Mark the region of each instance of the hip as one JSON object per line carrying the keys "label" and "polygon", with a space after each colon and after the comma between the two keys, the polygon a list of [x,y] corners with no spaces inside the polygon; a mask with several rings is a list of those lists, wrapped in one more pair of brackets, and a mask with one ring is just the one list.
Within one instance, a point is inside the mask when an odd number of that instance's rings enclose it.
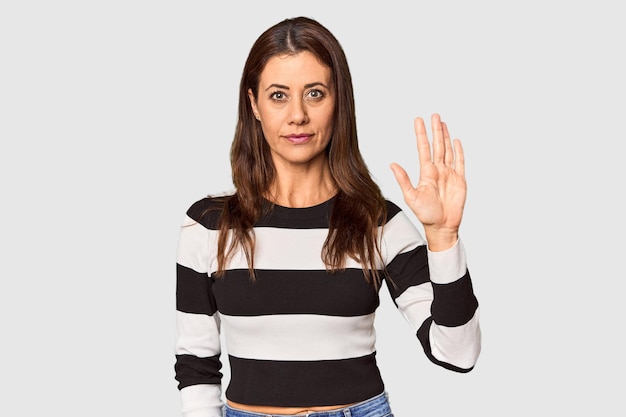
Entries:
{"label": "hip", "polygon": [[264,414],[241,410],[225,405],[223,409],[223,416],[226,417],[393,417],[387,393],[384,392],[367,400],[344,407],[336,409],[324,411],[313,411],[296,414]]}

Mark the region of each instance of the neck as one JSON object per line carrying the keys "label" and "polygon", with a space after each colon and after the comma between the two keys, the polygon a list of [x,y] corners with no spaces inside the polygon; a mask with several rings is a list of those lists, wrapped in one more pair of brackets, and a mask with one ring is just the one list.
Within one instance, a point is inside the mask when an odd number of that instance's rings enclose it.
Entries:
{"label": "neck", "polygon": [[283,206],[296,208],[309,207],[325,202],[335,195],[337,191],[337,187],[335,182],[332,178],[328,164],[324,164],[318,169],[295,167],[276,169],[276,178],[266,197],[275,204]]}

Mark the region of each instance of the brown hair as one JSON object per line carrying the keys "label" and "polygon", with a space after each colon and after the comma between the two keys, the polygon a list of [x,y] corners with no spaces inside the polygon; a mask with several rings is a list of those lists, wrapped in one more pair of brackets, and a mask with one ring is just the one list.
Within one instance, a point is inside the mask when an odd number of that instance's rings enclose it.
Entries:
{"label": "brown hair", "polygon": [[255,244],[253,227],[263,214],[264,198],[275,178],[275,168],[260,125],[255,119],[248,95],[249,88],[257,99],[260,75],[269,59],[277,55],[292,54],[308,51],[315,55],[321,63],[330,69],[335,96],[334,123],[333,135],[326,150],[331,174],[338,188],[330,219],[329,232],[321,254],[328,270],[333,271],[343,269],[347,255],[361,263],[366,279],[378,285],[380,281],[377,259],[381,256],[378,241],[378,228],[386,219],[386,203],[378,186],[372,179],[361,155],[358,146],[352,79],[344,52],[338,41],[331,32],[315,20],[303,16],[284,20],[266,30],[254,43],[245,64],[240,84],[238,118],[235,134],[230,153],[233,181],[236,191],[232,196],[224,197],[219,223],[218,258],[218,275],[223,275],[228,260],[238,245],[243,248],[251,274],[254,279],[254,267],[253,256]]}

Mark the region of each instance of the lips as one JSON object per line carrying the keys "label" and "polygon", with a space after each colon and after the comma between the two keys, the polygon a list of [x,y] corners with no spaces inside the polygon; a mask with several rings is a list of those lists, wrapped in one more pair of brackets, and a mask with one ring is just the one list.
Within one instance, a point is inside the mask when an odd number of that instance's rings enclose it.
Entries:
{"label": "lips", "polygon": [[294,144],[299,144],[306,143],[314,135],[310,134],[295,134],[291,135],[288,135],[284,137],[290,142]]}

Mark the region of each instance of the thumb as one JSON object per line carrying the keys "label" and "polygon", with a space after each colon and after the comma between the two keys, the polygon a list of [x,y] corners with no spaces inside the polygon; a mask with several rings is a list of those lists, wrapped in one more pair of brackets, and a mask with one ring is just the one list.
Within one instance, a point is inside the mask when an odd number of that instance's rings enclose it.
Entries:
{"label": "thumb", "polygon": [[405,169],[396,163],[391,163],[390,167],[393,172],[396,179],[403,193],[410,191],[413,187],[409,177]]}

